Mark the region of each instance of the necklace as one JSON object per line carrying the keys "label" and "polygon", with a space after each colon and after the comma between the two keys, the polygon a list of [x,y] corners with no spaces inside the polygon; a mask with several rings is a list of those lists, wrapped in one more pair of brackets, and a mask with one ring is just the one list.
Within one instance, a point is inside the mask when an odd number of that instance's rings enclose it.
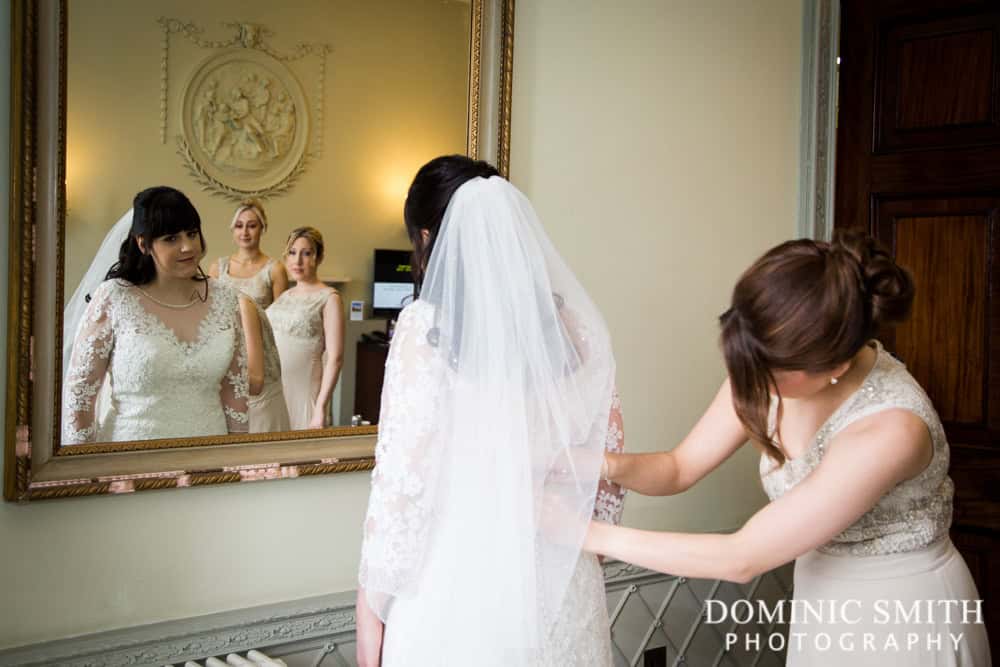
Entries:
{"label": "necklace", "polygon": [[189,303],[180,305],[167,303],[154,297],[144,290],[137,286],[136,287],[137,290],[155,303],[167,308],[175,309],[179,310],[188,308],[195,304],[199,300],[197,296],[193,297]]}

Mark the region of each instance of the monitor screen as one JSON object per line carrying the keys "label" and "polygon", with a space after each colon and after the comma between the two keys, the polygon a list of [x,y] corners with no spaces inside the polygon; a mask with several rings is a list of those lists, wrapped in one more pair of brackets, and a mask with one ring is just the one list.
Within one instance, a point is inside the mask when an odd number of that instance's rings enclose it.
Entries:
{"label": "monitor screen", "polygon": [[399,311],[413,299],[414,287],[411,271],[411,250],[401,250],[375,249],[374,254],[374,271],[372,305],[374,315],[392,317],[398,315]]}

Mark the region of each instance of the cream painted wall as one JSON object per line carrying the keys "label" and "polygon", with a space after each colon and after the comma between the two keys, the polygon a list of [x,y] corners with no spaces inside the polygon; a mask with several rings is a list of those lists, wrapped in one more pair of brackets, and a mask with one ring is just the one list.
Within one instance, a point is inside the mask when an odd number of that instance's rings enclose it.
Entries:
{"label": "cream painted wall", "polygon": [[[710,401],[725,374],[717,346],[716,317],[726,308],[730,291],[740,272],[765,249],[796,234],[802,19],[801,0],[695,0],[595,2],[568,0],[523,0],[516,7],[511,179],[532,199],[549,233],[602,309],[613,333],[626,421],[626,447],[633,451],[665,449],[680,441]],[[667,500],[630,495],[626,501],[625,523],[639,527],[722,531],[739,526],[765,499],[755,475],[756,457],[749,447],[688,493]]]}
{"label": "cream painted wall", "polygon": [[[766,11],[737,0],[608,3],[561,0],[518,0],[512,179],[533,198],[550,233],[609,318],[618,353],[620,386],[626,402],[628,445],[634,451],[665,446],[683,436],[722,378],[713,324],[739,271],[760,251],[794,232],[798,122],[800,11],[797,1],[767,0]],[[18,505],[0,504],[0,648],[54,638],[353,588],[367,485],[365,473],[318,478]],[[710,530],[734,527],[762,500],[747,452],[681,498],[655,502],[630,495],[625,520],[632,525]],[[9,25],[3,18],[0,41],[0,135],[8,133]],[[8,197],[8,142],[0,136],[0,201]],[[0,270],[6,271],[6,233],[0,233]],[[6,307],[0,302],[0,331],[6,331]]]}

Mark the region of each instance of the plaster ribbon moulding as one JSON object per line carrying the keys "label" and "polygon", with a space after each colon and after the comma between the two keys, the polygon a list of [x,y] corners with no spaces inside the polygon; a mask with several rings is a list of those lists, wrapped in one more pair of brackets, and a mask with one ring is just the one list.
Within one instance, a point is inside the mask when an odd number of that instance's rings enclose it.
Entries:
{"label": "plaster ribbon moulding", "polygon": [[[172,34],[182,36],[186,44],[214,52],[194,67],[175,105],[180,109],[180,134],[176,136],[177,152],[191,176],[203,190],[237,202],[249,196],[266,198],[288,193],[309,162],[322,157],[326,61],[331,46],[319,43],[299,43],[293,51],[285,53],[275,50],[266,39],[274,33],[263,25],[241,22],[223,23],[234,32],[230,40],[204,40],[203,29],[190,22],[167,18],[158,19],[162,29],[160,87],[160,143],[167,144]],[[312,61],[316,72],[312,106],[291,65],[306,69],[307,61]]]}

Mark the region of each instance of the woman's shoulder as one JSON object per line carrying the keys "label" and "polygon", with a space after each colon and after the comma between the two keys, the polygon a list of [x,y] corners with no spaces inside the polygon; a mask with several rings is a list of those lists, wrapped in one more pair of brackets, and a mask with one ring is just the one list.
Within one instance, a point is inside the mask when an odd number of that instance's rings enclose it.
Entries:
{"label": "woman's shoulder", "polygon": [[923,435],[922,427],[930,433],[935,442],[944,441],[944,435],[940,420],[932,403],[925,391],[907,369],[904,363],[886,350],[876,340],[877,358],[875,364],[838,421],[842,422],[837,430],[873,435],[881,433],[898,436],[901,432],[910,432],[919,442]]}
{"label": "woman's shoulder", "polygon": [[930,399],[923,388],[907,369],[905,362],[888,351],[876,341],[878,357],[874,368],[860,389],[864,399],[862,404],[895,406],[907,408],[918,408],[925,411],[934,411]]}
{"label": "woman's shoulder", "polygon": [[94,291],[91,295],[91,301],[98,300],[110,299],[126,293],[135,286],[131,282],[121,278],[111,278],[102,282]]}
{"label": "woman's shoulder", "polygon": [[426,301],[417,298],[412,301],[403,308],[397,318],[397,327],[411,325],[421,325],[430,326],[433,320],[434,307]]}

